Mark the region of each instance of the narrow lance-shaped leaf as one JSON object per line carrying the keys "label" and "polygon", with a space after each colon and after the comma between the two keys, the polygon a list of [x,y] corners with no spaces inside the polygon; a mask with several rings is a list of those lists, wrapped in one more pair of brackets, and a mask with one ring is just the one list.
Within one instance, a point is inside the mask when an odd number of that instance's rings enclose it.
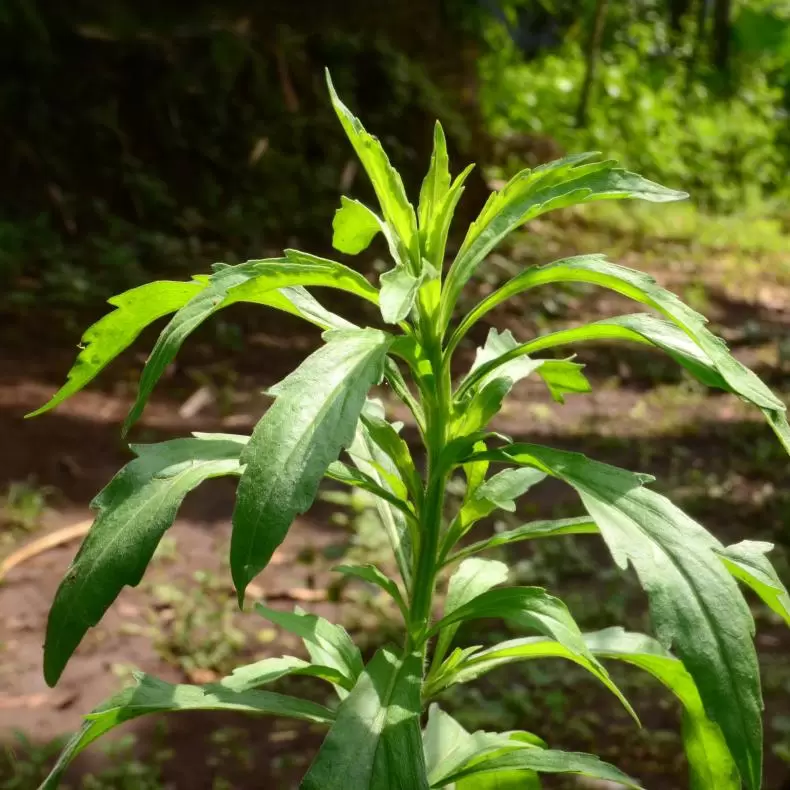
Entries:
{"label": "narrow lance-shaped leaf", "polygon": [[437,272],[441,272],[443,268],[446,246],[449,230],[456,207],[464,191],[464,184],[475,165],[468,165],[454,180],[449,190],[434,209],[434,213],[423,235],[424,256]]}
{"label": "narrow lance-shaped leaf", "polygon": [[341,449],[350,445],[369,389],[381,379],[384,359],[391,337],[377,330],[367,329],[330,332],[325,335],[326,345],[307,358],[294,372],[269,391],[276,399],[258,424],[241,459],[247,466],[238,487],[231,543],[231,571],[241,604],[247,584],[267,563],[284,538],[295,516],[305,511],[313,502],[320,482],[330,464],[337,459]]}
{"label": "narrow lance-shaped leaf", "polygon": [[207,286],[204,282],[156,281],[127,291],[108,300],[116,309],[103,317],[86,330],[82,338],[80,351],[67,377],[67,381],[46,404],[26,416],[33,417],[52,409],[83,388],[108,364],[133,343],[143,329],[159,318],[178,310]]}
{"label": "narrow lance-shaped leaf", "polygon": [[300,611],[286,612],[275,610],[257,603],[255,609],[258,613],[275,624],[300,637],[303,641],[313,662],[318,665],[337,669],[342,675],[345,681],[340,685],[347,690],[352,689],[364,667],[359,649],[344,628],[317,616]]}
{"label": "narrow lance-shaped leaf", "polygon": [[192,710],[216,710],[244,712],[248,714],[281,716],[319,723],[330,723],[334,717],[331,711],[315,703],[271,692],[252,690],[241,692],[231,690],[216,684],[204,687],[171,684],[140,673],[136,677],[136,684],[124,690],[101,705],[86,717],[86,722],[67,744],[51,772],[38,790],[55,790],[64,771],[75,757],[97,738],[124,722],[152,713]]}
{"label": "narrow lance-shaped leaf", "polygon": [[304,660],[290,656],[265,658],[247,665],[240,666],[233,670],[231,674],[218,681],[216,685],[232,691],[241,692],[258,688],[289,675],[304,675],[319,678],[342,688],[347,681],[344,675],[337,669],[323,665],[310,663]]}
{"label": "narrow lance-shaped leaf", "polygon": [[409,609],[396,582],[388,577],[375,565],[368,563],[361,565],[351,565],[345,564],[334,567],[333,570],[348,577],[356,578],[377,586],[391,597],[398,607],[406,622],[409,618]]}
{"label": "narrow lance-shaped leaf", "polygon": [[428,172],[422,184],[420,194],[418,214],[421,234],[425,232],[450,188],[450,182],[449,161],[445,135],[441,124],[437,121],[434,127],[433,149]]}
{"label": "narrow lance-shaped leaf", "polygon": [[447,326],[461,290],[487,255],[510,233],[522,224],[552,209],[604,199],[639,199],[655,202],[675,201],[687,198],[686,193],[668,189],[617,167],[614,161],[583,163],[598,154],[588,153],[565,158],[532,170],[524,170],[514,176],[500,192],[492,194],[478,218],[470,227],[462,246],[448,274],[442,312],[442,327]]}
{"label": "narrow lance-shaped leaf", "polygon": [[413,207],[408,202],[401,177],[392,166],[378,139],[366,131],[359,120],[351,113],[338,97],[327,70],[327,82],[333,106],[346,134],[369,177],[380,204],[385,221],[402,241],[411,258],[411,265],[416,271],[420,262],[419,253],[419,241],[416,218]]}
{"label": "narrow lance-shaped leaf", "polygon": [[90,504],[97,512],[97,517],[59,587],[49,615],[44,650],[44,676],[50,686],[57,682],[67,662],[89,628],[96,625],[125,585],[135,586],[139,583],[163,534],[172,524],[178,509],[186,494],[207,478],[241,473],[239,458],[247,437],[206,434],[196,438],[176,439],[159,444],[132,446],[138,457],[125,466]]}
{"label": "narrow lance-shaped leaf", "polygon": [[[428,631],[428,638],[451,626],[475,619],[496,618],[511,620],[521,626],[551,637],[587,660],[590,670],[621,702],[632,717],[638,722],[636,715],[630,705],[612,681],[606,671],[592,655],[584,642],[581,631],[563,602],[539,587],[512,587],[501,589],[488,589],[447,614]],[[472,559],[465,563],[474,563]]]}
{"label": "narrow lance-shaped leaf", "polygon": [[593,461],[579,454],[534,445],[516,444],[483,455],[491,460],[503,460],[537,467],[575,487],[620,568],[632,563],[650,599],[651,614],[660,640],[668,649],[672,646],[694,679],[709,717],[720,726],[746,786],[753,790],[760,788],[762,769],[762,704],[758,664],[752,639],[754,622],[737,586],[724,567],[716,552],[723,547],[716,539],[664,497],[642,486],[652,478]]}
{"label": "narrow lance-shaped leaf", "polygon": [[420,731],[420,700],[421,656],[416,653],[400,658],[388,649],[377,651],[352,691],[339,707],[335,721],[301,785],[299,790],[393,790],[398,787],[413,790],[429,790]]}
{"label": "narrow lance-shaped leaf", "polygon": [[289,250],[286,258],[256,261],[221,268],[208,278],[207,286],[178,311],[161,333],[147,361],[139,382],[137,397],[124,424],[124,432],[128,430],[140,416],[155,385],[186,339],[199,325],[217,311],[236,302],[252,302],[299,314],[291,299],[281,293],[279,289],[291,286],[325,286],[345,290],[378,304],[377,291],[358,273],[336,262]]}
{"label": "narrow lance-shaped leaf", "polygon": [[763,601],[774,612],[790,626],[790,595],[765,555],[774,548],[772,543],[745,540],[737,544],[716,550],[728,571],[736,578],[751,588]]}

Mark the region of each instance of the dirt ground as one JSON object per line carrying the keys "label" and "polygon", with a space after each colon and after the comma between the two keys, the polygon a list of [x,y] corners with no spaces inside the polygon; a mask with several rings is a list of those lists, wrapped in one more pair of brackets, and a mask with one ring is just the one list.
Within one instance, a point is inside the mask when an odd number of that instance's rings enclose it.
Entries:
{"label": "dirt ground", "polygon": [[[81,715],[119,688],[133,666],[172,681],[208,682],[240,660],[302,650],[255,614],[236,612],[226,559],[234,486],[228,481],[211,481],[189,497],[140,588],[126,589],[100,625],[87,636],[56,689],[47,689],[41,673],[41,648],[47,612],[57,586],[79,543],[73,541],[41,553],[11,571],[0,587],[0,727],[12,755],[0,769],[0,788],[35,788],[31,754],[44,765],[55,756],[43,745],[78,726]],[[770,431],[732,397],[701,393],[660,357],[596,347],[578,351],[595,391],[558,407],[532,381],[520,386],[495,427],[510,435],[579,449],[607,461],[656,474],[667,492],[727,543],[747,538],[777,542],[776,563],[787,582],[790,551],[789,463],[773,445]],[[93,386],[48,415],[25,422],[22,415],[44,402],[65,377],[77,337],[38,325],[27,333],[17,324],[3,328],[0,372],[0,491],[21,480],[49,493],[32,531],[7,524],[3,555],[34,539],[90,517],[89,501],[128,458],[118,426],[132,399],[134,377],[151,339],[141,342]],[[687,787],[677,736],[677,710],[654,686],[622,676],[627,692],[633,691],[647,729],[640,734],[616,708],[616,703],[569,669],[542,669],[503,674],[447,700],[471,724],[525,727],[551,737],[552,746],[596,751],[657,790]],[[134,745],[113,755],[93,746],[69,775],[70,787],[210,789],[294,786],[320,741],[320,733],[305,725],[227,716],[176,714],[160,725],[152,719],[134,723]],[[251,431],[266,402],[259,393],[313,346],[317,337],[291,331],[287,348],[278,339],[283,323],[275,326],[257,330],[244,344],[217,346],[206,332],[190,342],[184,360],[158,389],[133,440],[149,442],[198,430]],[[288,609],[298,604],[344,624],[374,647],[396,623],[394,615],[365,589],[335,587],[330,567],[343,552],[358,550],[359,534],[335,504],[320,502],[294,526],[272,565],[256,581],[255,596]],[[512,556],[521,578],[543,582],[565,598],[584,627],[603,627],[621,615],[644,628],[644,600],[635,596],[633,581],[612,573],[602,552],[586,539],[560,542],[557,550],[521,548]],[[780,283],[768,294],[738,295],[736,285],[713,280],[705,288],[706,308],[737,352],[790,401],[790,369],[780,353],[790,325],[789,294]],[[766,789],[777,789],[790,768],[790,635],[755,602],[766,695]],[[582,317],[625,312],[619,300],[586,292],[570,293],[559,314],[543,321],[568,323]],[[518,515],[574,513],[572,496],[550,486]],[[499,314],[496,322],[522,336],[535,327],[533,303]],[[655,273],[680,292],[699,276],[689,268]],[[143,766],[137,779],[112,779],[113,767],[135,760]],[[85,778],[105,771],[107,784],[85,785]],[[18,729],[36,746],[26,748],[11,734]],[[482,639],[494,639],[498,626],[486,627]]]}

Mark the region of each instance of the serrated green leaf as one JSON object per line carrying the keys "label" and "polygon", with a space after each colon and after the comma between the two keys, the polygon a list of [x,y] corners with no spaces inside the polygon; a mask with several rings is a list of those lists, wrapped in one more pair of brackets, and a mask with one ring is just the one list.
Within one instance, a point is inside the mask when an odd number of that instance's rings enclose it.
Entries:
{"label": "serrated green leaf", "polygon": [[276,399],[254,430],[242,457],[246,467],[238,486],[231,542],[231,571],[241,604],[247,584],[263,569],[284,538],[295,516],[305,511],[313,502],[320,482],[330,464],[336,460],[342,448],[350,445],[369,389],[382,378],[384,358],[392,337],[376,329],[333,331],[326,334],[326,345],[307,358],[295,371],[269,391]]}
{"label": "serrated green leaf", "polygon": [[411,259],[411,265],[416,271],[420,264],[418,231],[415,213],[407,198],[401,177],[392,166],[378,139],[366,131],[360,122],[339,99],[327,70],[326,76],[332,104],[348,138],[367,173],[379,201],[384,219],[403,243]]}
{"label": "serrated green leaf", "polygon": [[736,578],[751,588],[773,612],[775,612],[790,626],[790,595],[769,560],[765,555],[773,549],[772,543],[745,540],[740,543],[716,550],[728,571]]}
{"label": "serrated green leaf", "polygon": [[690,790],[740,790],[741,783],[739,775],[719,727],[708,718],[693,679],[680,661],[665,650],[659,642],[645,635],[625,632],[622,628],[611,628],[595,633],[585,635],[585,640],[594,655],[602,659],[613,659],[627,662],[648,672],[667,687],[683,703],[683,739],[690,770]]}
{"label": "serrated green leaf", "polygon": [[[638,722],[636,715],[630,705],[612,681],[606,671],[590,652],[585,643],[581,631],[565,605],[561,600],[536,587],[513,587],[501,589],[489,589],[445,615],[428,633],[428,638],[454,625],[470,620],[488,618],[500,618],[512,621],[523,627],[535,630],[556,640],[575,654],[585,659],[591,672],[619,699],[629,713]],[[474,560],[465,560],[465,564],[474,562]]]}
{"label": "serrated green leaf", "polygon": [[352,689],[364,668],[360,651],[344,628],[317,616],[299,611],[285,612],[269,608],[259,603],[254,606],[256,612],[283,629],[300,637],[303,641],[314,664],[331,668],[341,673],[344,680],[340,685],[347,690]]}
{"label": "serrated green leaf", "polygon": [[378,304],[377,291],[358,273],[336,262],[289,250],[286,258],[255,261],[221,268],[207,279],[206,286],[178,311],[161,333],[147,361],[139,382],[137,397],[124,423],[124,432],[128,431],[141,414],[153,388],[188,336],[201,324],[215,312],[236,302],[252,302],[299,314],[291,298],[283,295],[279,288],[310,285],[339,288]]}
{"label": "serrated green leaf", "polygon": [[762,703],[757,659],[752,639],[754,622],[734,580],[730,577],[715,551],[723,548],[716,539],[664,497],[642,486],[652,478],[593,461],[579,454],[534,445],[516,444],[483,456],[534,466],[572,485],[601,532],[617,564],[624,569],[630,561],[650,599],[651,614],[660,640],[667,648],[673,647],[696,682],[708,716],[720,726],[746,786],[754,790],[760,787],[762,768]]}
{"label": "serrated green leaf", "polygon": [[393,790],[398,787],[413,790],[429,790],[420,732],[420,686],[422,661],[419,654],[414,653],[402,659],[386,648],[378,651],[347,698],[340,704],[335,721],[307,775],[300,786],[300,790]]}
{"label": "serrated green leaf", "polygon": [[52,771],[38,790],[55,790],[64,771],[75,757],[97,738],[124,722],[152,713],[191,710],[216,710],[237,711],[250,714],[283,716],[319,723],[330,723],[333,719],[333,713],[322,705],[276,693],[254,690],[240,692],[225,688],[217,684],[206,687],[170,684],[139,672],[135,677],[137,684],[122,691],[101,705],[88,715],[83,726],[66,745]]}
{"label": "serrated green leaf", "polygon": [[447,559],[446,563],[450,564],[464,558],[490,549],[526,540],[572,534],[600,534],[597,525],[589,516],[566,519],[530,522],[513,529],[500,532],[487,539],[468,545]]}
{"label": "serrated green leaf", "polygon": [[388,594],[398,606],[406,622],[409,618],[409,610],[396,582],[388,577],[374,565],[369,563],[362,565],[350,565],[346,564],[335,566],[333,570],[346,576],[360,579],[377,586]]}
{"label": "serrated green leaf", "polygon": [[332,244],[335,249],[343,253],[353,255],[360,253],[369,246],[372,240],[382,229],[380,220],[377,215],[361,202],[342,196],[341,201],[341,208],[336,211],[333,221],[333,237]]}
{"label": "serrated green leaf", "polygon": [[[483,315],[495,306],[516,294],[541,285],[564,282],[588,283],[608,288],[656,309],[690,337],[733,392],[763,409],[773,412],[785,412],[785,406],[755,374],[732,356],[723,340],[712,334],[706,327],[706,319],[679,300],[673,293],[662,288],[647,274],[610,263],[602,255],[588,255],[560,260],[544,266],[530,268],[513,278],[484,300],[467,315],[450,341],[451,347]],[[630,328],[637,334],[641,334],[631,322]],[[578,330],[582,338],[587,327]],[[533,349],[542,345],[536,340]]]}
{"label": "serrated green leaf", "polygon": [[203,282],[157,281],[137,287],[109,299],[108,303],[117,308],[86,329],[82,337],[80,351],[67,376],[67,381],[48,402],[26,416],[33,417],[52,409],[83,388],[108,364],[133,343],[143,329],[156,320],[179,309],[207,286]]}
{"label": "serrated green leaf", "polygon": [[[455,611],[492,588],[507,582],[509,572],[507,564],[498,561],[476,558],[463,561],[450,578],[444,606],[444,616],[446,617]],[[440,631],[435,651],[438,661],[444,656],[452,641],[458,628],[458,623],[448,625]]]}
{"label": "serrated green leaf", "polygon": [[406,266],[397,264],[394,268],[382,274],[379,279],[380,283],[380,307],[383,320],[390,324],[395,324],[405,319],[409,314],[414,304],[422,279],[413,275]]}
{"label": "serrated green leaf", "polygon": [[125,585],[137,586],[163,534],[172,524],[178,509],[186,494],[207,478],[241,473],[239,458],[248,437],[202,435],[195,438],[176,439],[159,444],[132,446],[138,457],[124,467],[91,503],[97,517],[59,587],[49,614],[44,651],[44,673],[47,683],[52,686],[57,682],[69,659],[89,628],[96,625]]}
{"label": "serrated green leaf", "polygon": [[520,171],[500,192],[492,194],[478,218],[470,227],[461,248],[448,273],[442,307],[442,328],[448,325],[460,292],[483,260],[507,235],[521,225],[547,211],[565,206],[605,199],[620,199],[633,198],[656,202],[674,201],[686,198],[687,194],[662,187],[635,174],[615,167],[616,163],[611,161],[582,164],[597,154],[583,154],[552,163],[546,167]]}
{"label": "serrated green leaf", "polygon": [[642,785],[610,764],[604,762],[594,755],[535,748],[520,748],[497,753],[492,756],[474,757],[457,767],[455,771],[438,778],[430,784],[431,788],[441,788],[469,777],[494,773],[516,771],[530,771],[540,773],[567,773],[581,775],[607,782],[611,782],[638,790],[642,790]]}

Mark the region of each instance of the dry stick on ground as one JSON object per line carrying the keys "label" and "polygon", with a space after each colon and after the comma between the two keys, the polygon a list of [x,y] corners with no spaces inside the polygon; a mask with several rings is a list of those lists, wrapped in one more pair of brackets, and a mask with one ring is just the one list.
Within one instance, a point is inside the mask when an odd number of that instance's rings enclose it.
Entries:
{"label": "dry stick on ground", "polygon": [[10,554],[0,565],[0,582],[4,579],[10,570],[44,552],[85,536],[88,532],[93,522],[91,518],[57,530],[31,542]]}

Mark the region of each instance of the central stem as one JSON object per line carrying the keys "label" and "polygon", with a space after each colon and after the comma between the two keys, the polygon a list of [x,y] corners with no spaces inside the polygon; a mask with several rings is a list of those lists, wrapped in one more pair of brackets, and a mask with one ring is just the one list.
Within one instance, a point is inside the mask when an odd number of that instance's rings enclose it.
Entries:
{"label": "central stem", "polygon": [[433,377],[423,394],[426,423],[427,470],[425,495],[420,514],[420,546],[413,586],[409,640],[416,646],[423,642],[430,625],[433,597],[436,580],[438,550],[441,531],[447,475],[442,456],[447,437],[448,422],[452,406],[452,398],[450,374],[443,362],[441,340],[436,338],[427,351],[431,362]]}

